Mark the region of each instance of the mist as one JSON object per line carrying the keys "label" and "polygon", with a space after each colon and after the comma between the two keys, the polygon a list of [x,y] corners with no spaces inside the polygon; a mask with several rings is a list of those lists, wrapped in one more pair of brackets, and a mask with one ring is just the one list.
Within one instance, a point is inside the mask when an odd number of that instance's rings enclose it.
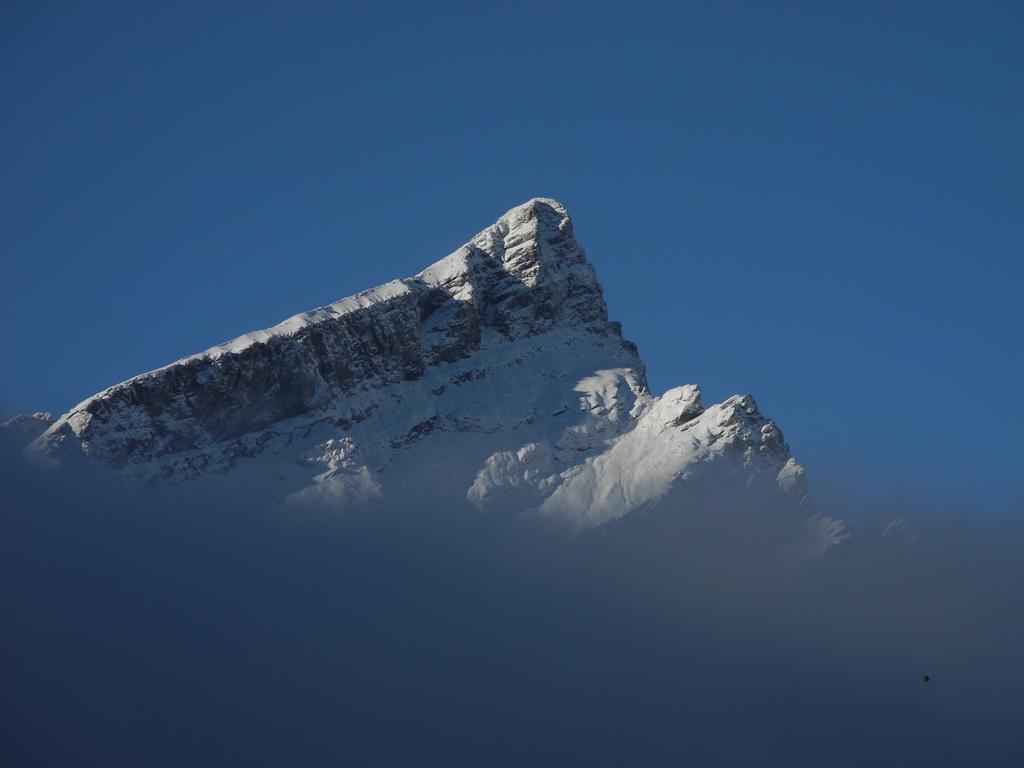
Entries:
{"label": "mist", "polygon": [[[239,492],[219,496],[206,491],[105,492],[8,466],[3,475],[4,510],[0,519],[0,598],[5,619],[0,645],[0,705],[5,725],[0,757],[4,765],[683,765],[1011,765],[1022,754],[1019,650],[1024,632],[1018,601],[1024,582],[1018,519],[974,519],[967,509],[942,514],[904,501],[873,510],[835,501],[820,512],[849,520],[851,537],[819,560],[788,558],[778,511],[765,499],[695,493],[580,535],[521,514],[484,514],[465,504],[402,497],[349,515],[289,510]],[[898,516],[907,524],[881,533]]]}

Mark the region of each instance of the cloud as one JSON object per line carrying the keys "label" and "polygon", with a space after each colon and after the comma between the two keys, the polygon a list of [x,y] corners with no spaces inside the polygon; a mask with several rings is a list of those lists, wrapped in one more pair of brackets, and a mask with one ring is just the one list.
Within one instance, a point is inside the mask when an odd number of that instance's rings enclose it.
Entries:
{"label": "cloud", "polygon": [[894,539],[902,543],[911,544],[917,541],[919,537],[918,532],[904,519],[900,517],[889,521],[883,528],[881,532],[882,536]]}
{"label": "cloud", "polygon": [[820,560],[788,561],[778,555],[792,539],[772,511],[740,493],[689,498],[683,515],[676,500],[578,536],[528,518],[483,514],[471,506],[399,499],[342,519],[275,507],[239,492],[110,493],[17,472],[2,477],[5,501],[0,534],[0,579],[4,617],[0,697],[9,736],[3,747],[11,765],[364,764],[523,765],[723,764],[934,765],[999,764],[1019,754],[1016,723],[1022,674],[1016,660],[1021,638],[1019,524],[930,517],[915,509],[886,509],[887,520],[904,513],[925,532],[912,548],[869,532],[882,526],[842,509],[855,535]]}

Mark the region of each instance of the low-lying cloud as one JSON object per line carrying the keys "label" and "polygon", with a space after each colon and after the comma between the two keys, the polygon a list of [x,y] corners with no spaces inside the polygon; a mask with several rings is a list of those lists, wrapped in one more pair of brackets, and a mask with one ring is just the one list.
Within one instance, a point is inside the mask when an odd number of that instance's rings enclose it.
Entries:
{"label": "low-lying cloud", "polygon": [[749,499],[689,498],[685,514],[670,503],[578,536],[527,519],[482,513],[469,506],[405,500],[342,518],[279,508],[256,499],[189,494],[102,494],[9,470],[3,478],[0,585],[5,626],[0,643],[4,729],[0,757],[8,765],[777,765],[1012,765],[1019,755],[1022,620],[1018,603],[1024,581],[1019,523],[934,515],[902,505],[871,514],[840,508],[854,535],[821,560],[797,562],[783,557],[777,513]]}

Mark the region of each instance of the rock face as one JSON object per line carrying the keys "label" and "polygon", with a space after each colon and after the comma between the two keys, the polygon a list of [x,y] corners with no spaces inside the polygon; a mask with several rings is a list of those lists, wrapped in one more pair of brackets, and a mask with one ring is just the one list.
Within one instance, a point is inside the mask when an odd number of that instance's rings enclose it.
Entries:
{"label": "rock face", "polygon": [[[314,501],[339,507],[385,497],[411,485],[441,486],[482,508],[509,503],[583,527],[593,527],[656,502],[678,487],[707,478],[780,492],[812,519],[801,467],[794,461],[777,426],[762,416],[749,395],[705,408],[696,386],[679,387],[657,398],[649,393],[637,349],[608,317],[601,287],[576,238],[566,209],[555,200],[537,198],[513,209],[452,254],[413,277],[395,281],[295,317],[118,384],[86,400],[63,415],[25,450],[30,457],[49,466],[72,464],[101,467],[128,481],[176,483],[229,474],[273,483],[273,492],[297,504]],[[438,483],[437,467],[443,467],[445,483]]]}

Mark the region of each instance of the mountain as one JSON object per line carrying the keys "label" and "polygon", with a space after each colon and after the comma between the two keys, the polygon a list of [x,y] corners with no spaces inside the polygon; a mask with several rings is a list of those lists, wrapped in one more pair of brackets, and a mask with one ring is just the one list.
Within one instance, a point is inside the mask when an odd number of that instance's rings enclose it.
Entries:
{"label": "mountain", "polygon": [[39,412],[31,414],[22,414],[0,423],[0,452],[10,452],[19,450],[43,433],[53,422],[52,414],[48,412]]}
{"label": "mountain", "polygon": [[537,198],[513,208],[455,252],[411,278],[397,280],[243,336],[106,389],[71,408],[26,448],[28,457],[49,467],[99,468],[125,482],[167,484],[215,482],[261,489],[293,506],[324,505],[336,510],[406,496],[468,502],[482,509],[527,510],[575,528],[592,528],[672,498],[685,506],[686,489],[746,489],[778,496],[812,531],[817,547],[826,548],[842,535],[841,525],[813,514],[803,473],[776,424],[762,415],[748,394],[705,407],[698,386],[688,385],[652,396],[636,346],[623,338],[620,323],[610,321],[600,285],[577,240],[566,207],[553,199]]}

